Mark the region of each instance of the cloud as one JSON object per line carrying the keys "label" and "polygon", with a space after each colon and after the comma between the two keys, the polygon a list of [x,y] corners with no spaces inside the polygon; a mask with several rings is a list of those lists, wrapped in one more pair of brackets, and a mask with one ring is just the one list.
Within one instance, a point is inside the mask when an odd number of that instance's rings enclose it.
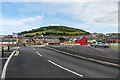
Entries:
{"label": "cloud", "polygon": [[[89,24],[98,25],[96,24],[101,25],[111,25],[115,26],[117,25],[113,25],[117,23],[117,12],[118,14],[117,9],[118,8],[117,3],[90,3],[92,4],[88,3],[86,8],[81,7],[81,8],[85,10],[81,11],[79,11],[78,10],[80,10],[78,6],[78,9],[77,7],[75,12],[74,10],[75,13],[77,11],[78,11],[78,12],[78,13],[76,13],[75,14],[76,17],[82,20],[87,22]],[[79,14],[79,13],[80,12],[82,12],[82,14]]]}
{"label": "cloud", "polygon": [[88,27],[92,28],[92,24],[93,26],[97,26],[95,27],[99,28],[111,26],[109,27],[118,27],[118,3],[106,3],[102,2],[100,3],[96,3],[92,2],[94,3],[81,3],[73,4],[70,9],[67,9],[67,8],[61,11],[67,14],[69,13],[70,16],[74,19],[80,20],[84,23],[81,24],[86,24],[91,25],[91,26]]}
{"label": "cloud", "polygon": [[41,22],[44,16],[34,16],[36,17],[32,17],[21,19],[2,19],[2,23],[1,21],[0,26],[1,24],[0,31],[1,29],[0,34],[9,34],[13,32],[21,32],[21,31],[33,29],[39,27],[39,24],[41,24]]}
{"label": "cloud", "polygon": [[19,23],[23,24],[21,23],[32,22],[37,20],[41,20],[44,16],[34,16],[36,17],[26,18],[28,19],[23,19],[17,22]]}
{"label": "cloud", "polygon": [[6,19],[2,19],[2,21],[1,25],[4,26],[6,25],[11,26],[15,26],[24,25],[24,24],[33,22],[38,20],[39,21],[45,16],[34,16],[36,17],[32,17],[18,20]]}
{"label": "cloud", "polygon": [[[12,2],[14,3],[9,5],[12,5],[12,8],[10,9],[9,9],[11,13],[11,9],[12,9],[14,13],[14,9],[18,11],[18,12],[15,13],[16,16],[9,14],[11,15],[6,14],[2,17],[6,18],[2,20],[3,22],[1,23],[3,26],[4,29],[4,26],[11,27],[12,27],[16,28],[16,26],[19,27],[18,29],[22,31],[30,29],[36,28],[36,26],[41,26],[55,24],[69,26],[86,30],[92,32],[96,31],[96,32],[104,30],[102,29],[107,29],[106,32],[110,30],[107,28],[111,27],[117,29],[118,25],[118,3],[116,2],[78,2],[67,3],[65,2],[61,3],[57,2],[53,3],[40,3],[42,2],[34,3],[31,2],[27,3],[18,3]],[[43,14],[45,16],[36,16],[39,14]],[[18,16],[22,19],[17,19]],[[27,17],[29,16],[35,16],[33,17]],[[5,17],[9,17],[8,19]],[[5,12],[3,13],[8,13],[6,12]],[[6,4],[7,5],[10,3]],[[45,18],[43,17],[46,16]],[[101,0],[103,1],[105,0]],[[24,17],[21,17],[22,16]]]}
{"label": "cloud", "polygon": [[118,2],[120,0],[2,0],[2,2]]}

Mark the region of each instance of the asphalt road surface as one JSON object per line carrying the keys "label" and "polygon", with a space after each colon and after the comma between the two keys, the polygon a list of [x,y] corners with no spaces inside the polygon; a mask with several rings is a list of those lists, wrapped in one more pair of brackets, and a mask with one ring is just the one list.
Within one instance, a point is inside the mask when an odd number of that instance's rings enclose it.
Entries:
{"label": "asphalt road surface", "polygon": [[14,55],[10,61],[8,67],[7,65],[6,78],[118,78],[118,68],[113,67],[104,65],[97,63],[91,62],[74,57],[63,54],[52,50],[50,50],[44,47],[22,47],[19,49],[19,53],[18,55]]}
{"label": "asphalt road surface", "polygon": [[[48,46],[59,50],[66,52],[77,55],[83,56],[89,58],[91,58],[99,60],[108,62],[118,64],[120,61],[118,58],[118,52],[119,50],[118,49],[108,48],[98,47],[100,48],[96,48],[86,45],[88,46],[84,45],[79,46],[81,45],[70,45],[72,46],[68,45],[63,45],[65,46],[62,45],[60,46]],[[119,56],[120,58],[120,55]]]}
{"label": "asphalt road surface", "polygon": [[103,57],[105,57],[113,59],[118,59],[118,52],[119,50],[114,48],[110,48],[98,47],[99,48],[92,47],[88,45],[87,46],[85,45],[80,45],[82,46],[78,45],[70,45],[72,46],[68,45],[61,46],[63,45],[59,46],[53,46],[51,47],[56,47],[56,48],[64,50],[63,49],[65,50],[74,51],[78,53],[82,53],[87,54],[95,55]]}

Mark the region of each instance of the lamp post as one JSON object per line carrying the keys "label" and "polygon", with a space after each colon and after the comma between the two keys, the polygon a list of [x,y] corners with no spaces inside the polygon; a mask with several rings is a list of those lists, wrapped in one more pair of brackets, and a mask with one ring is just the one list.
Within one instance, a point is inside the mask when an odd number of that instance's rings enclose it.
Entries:
{"label": "lamp post", "polygon": [[4,46],[2,46],[2,58],[4,55]]}
{"label": "lamp post", "polygon": [[10,49],[10,39],[8,37],[8,53]]}

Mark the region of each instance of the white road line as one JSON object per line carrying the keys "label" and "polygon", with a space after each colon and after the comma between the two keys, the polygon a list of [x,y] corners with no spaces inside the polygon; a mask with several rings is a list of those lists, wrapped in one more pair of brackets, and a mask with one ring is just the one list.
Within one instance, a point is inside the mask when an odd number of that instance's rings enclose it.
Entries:
{"label": "white road line", "polygon": [[102,52],[106,52],[104,50],[97,48],[91,47],[91,48],[102,51]]}
{"label": "white road line", "polygon": [[61,66],[62,65],[59,65],[54,62],[50,60],[47,61],[58,67],[65,70],[74,74],[78,76],[82,77],[84,76],[80,74],[71,70]]}
{"label": "white road line", "polygon": [[36,52],[39,56],[43,56],[38,52],[36,50]]}
{"label": "white road line", "polygon": [[[40,56],[42,56],[37,50],[36,53]],[[36,49],[32,47],[34,51]]]}
{"label": "white road line", "polygon": [[[109,63],[111,62],[102,61],[94,59],[81,56],[77,55],[73,55],[73,54],[62,51],[52,48],[48,47],[47,47],[46,48],[54,50],[65,54],[75,56],[80,58],[86,60],[97,62],[99,63],[108,65],[120,68],[120,65],[119,64]],[[103,55],[103,57],[104,57],[104,56]]]}
{"label": "white road line", "polygon": [[32,47],[34,51],[36,49]]}
{"label": "white road line", "polygon": [[94,48],[97,49],[104,52],[104,50],[98,48]]}
{"label": "white road line", "polygon": [[[12,53],[7,60],[4,66],[1,77],[2,80],[5,79],[6,74],[6,70],[9,63],[12,57],[16,51],[13,51]],[[18,50],[20,48],[18,47],[16,50]]]}

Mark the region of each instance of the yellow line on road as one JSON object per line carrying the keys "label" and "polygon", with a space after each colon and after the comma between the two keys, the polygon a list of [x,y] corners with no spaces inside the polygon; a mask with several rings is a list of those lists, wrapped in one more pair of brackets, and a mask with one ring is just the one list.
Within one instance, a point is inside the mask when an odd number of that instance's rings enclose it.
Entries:
{"label": "yellow line on road", "polygon": [[15,56],[18,56],[19,55],[19,51],[15,51],[17,52],[13,55]]}

